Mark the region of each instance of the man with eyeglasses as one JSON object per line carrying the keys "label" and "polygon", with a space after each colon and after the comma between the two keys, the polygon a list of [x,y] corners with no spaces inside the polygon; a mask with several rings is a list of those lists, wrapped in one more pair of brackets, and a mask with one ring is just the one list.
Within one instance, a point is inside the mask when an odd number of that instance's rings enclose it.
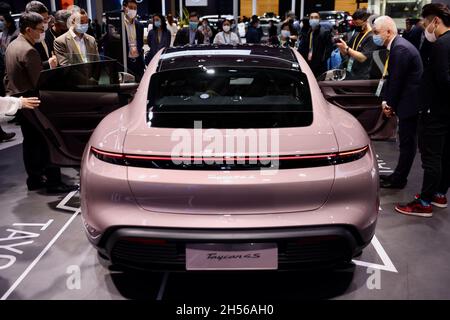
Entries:
{"label": "man with eyeglasses", "polygon": [[26,5],[25,12],[32,12],[40,14],[42,16],[43,20],[44,36],[40,36],[43,37],[37,41],[36,40],[35,47],[38,52],[39,52],[42,62],[44,69],[50,69],[56,68],[58,64],[57,59],[48,44],[45,40],[45,34],[49,28],[49,23],[50,17],[48,8],[42,3],[38,1],[31,1]]}

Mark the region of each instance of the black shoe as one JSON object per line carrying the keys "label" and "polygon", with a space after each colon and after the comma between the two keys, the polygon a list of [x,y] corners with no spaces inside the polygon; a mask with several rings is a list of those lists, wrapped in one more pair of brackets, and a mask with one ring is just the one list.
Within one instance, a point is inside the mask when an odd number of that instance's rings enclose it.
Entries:
{"label": "black shoe", "polygon": [[1,133],[0,136],[0,142],[5,142],[10,140],[16,136],[16,133],[8,133],[4,132],[6,133]]}
{"label": "black shoe", "polygon": [[379,175],[380,182],[381,181],[389,181],[391,179],[391,175]]}
{"label": "black shoe", "polygon": [[28,178],[27,181],[27,186],[29,191],[34,191],[45,188],[46,186],[45,182],[44,180],[36,179],[32,179]]}
{"label": "black shoe", "polygon": [[380,181],[380,186],[381,188],[392,189],[401,189],[405,188],[405,187],[407,183],[405,182],[400,182],[389,180]]}
{"label": "black shoe", "polygon": [[60,184],[47,186],[46,191],[48,194],[52,194],[67,193],[80,189],[78,185],[68,185],[61,182]]}

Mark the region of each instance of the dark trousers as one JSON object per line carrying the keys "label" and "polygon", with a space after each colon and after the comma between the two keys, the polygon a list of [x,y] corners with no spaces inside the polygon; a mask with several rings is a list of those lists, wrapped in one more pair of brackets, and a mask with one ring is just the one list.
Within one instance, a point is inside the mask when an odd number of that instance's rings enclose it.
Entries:
{"label": "dark trousers", "polygon": [[141,79],[144,73],[145,66],[144,64],[143,57],[139,57],[135,59],[128,58],[127,62],[127,66],[130,73],[134,75],[136,79],[136,82],[140,82]]}
{"label": "dark trousers", "polygon": [[396,168],[391,176],[391,179],[396,182],[403,183],[407,183],[407,178],[410,172],[413,163],[415,158],[417,147],[417,133],[418,119],[417,115],[412,117],[405,118],[403,119],[399,119],[398,125],[399,129],[399,144],[400,152],[398,162]]}
{"label": "dark trousers", "polygon": [[28,176],[27,183],[28,184],[38,183],[39,181],[46,180],[48,186],[56,185],[61,182],[61,173],[59,167],[51,166],[49,160],[49,151],[45,140],[41,132],[37,130],[33,124],[22,114],[19,115],[21,128],[23,136],[23,159],[26,171]]}
{"label": "dark trousers", "polygon": [[450,185],[450,116],[436,115],[429,113],[422,113],[419,122],[419,148],[421,153],[422,165],[424,172],[423,182],[421,194],[422,199],[430,202],[436,193],[446,194]]}

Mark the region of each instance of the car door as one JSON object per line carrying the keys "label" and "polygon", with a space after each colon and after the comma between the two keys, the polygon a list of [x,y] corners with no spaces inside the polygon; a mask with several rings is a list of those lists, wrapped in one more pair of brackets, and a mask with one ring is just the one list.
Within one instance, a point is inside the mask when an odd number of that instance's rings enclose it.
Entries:
{"label": "car door", "polygon": [[49,150],[50,162],[55,165],[62,166],[79,166],[84,148],[94,130],[102,119],[111,112],[127,104],[137,88],[138,84],[134,83],[120,84],[120,65],[114,60],[104,60],[95,62],[67,66],[41,72],[38,87],[41,105],[38,109],[24,114],[44,134]]}
{"label": "car door", "polygon": [[[337,106],[347,111],[357,118],[372,139],[383,140],[390,139],[395,137],[395,127],[394,118],[390,119],[386,119],[383,115],[381,107],[382,99],[376,95],[377,88],[382,75],[387,55],[386,50],[379,50],[372,53],[371,62],[368,67],[370,69],[366,77],[360,78],[346,71],[344,80],[334,81],[335,80],[320,81],[324,76],[318,78],[319,85],[326,100],[332,104]],[[344,61],[343,67],[346,66]]]}

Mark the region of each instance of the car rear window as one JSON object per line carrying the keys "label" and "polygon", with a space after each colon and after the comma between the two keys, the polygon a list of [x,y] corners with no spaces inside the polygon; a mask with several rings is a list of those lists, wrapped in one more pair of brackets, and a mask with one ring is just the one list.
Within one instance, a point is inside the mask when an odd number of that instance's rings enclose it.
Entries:
{"label": "car rear window", "polygon": [[201,66],[194,69],[186,69],[165,71],[154,74],[151,80],[149,88],[147,120],[149,126],[154,127],[179,128],[194,128],[195,121],[201,121],[203,128],[277,128],[310,126],[313,117],[310,91],[306,75],[299,71],[263,68],[207,67]]}

